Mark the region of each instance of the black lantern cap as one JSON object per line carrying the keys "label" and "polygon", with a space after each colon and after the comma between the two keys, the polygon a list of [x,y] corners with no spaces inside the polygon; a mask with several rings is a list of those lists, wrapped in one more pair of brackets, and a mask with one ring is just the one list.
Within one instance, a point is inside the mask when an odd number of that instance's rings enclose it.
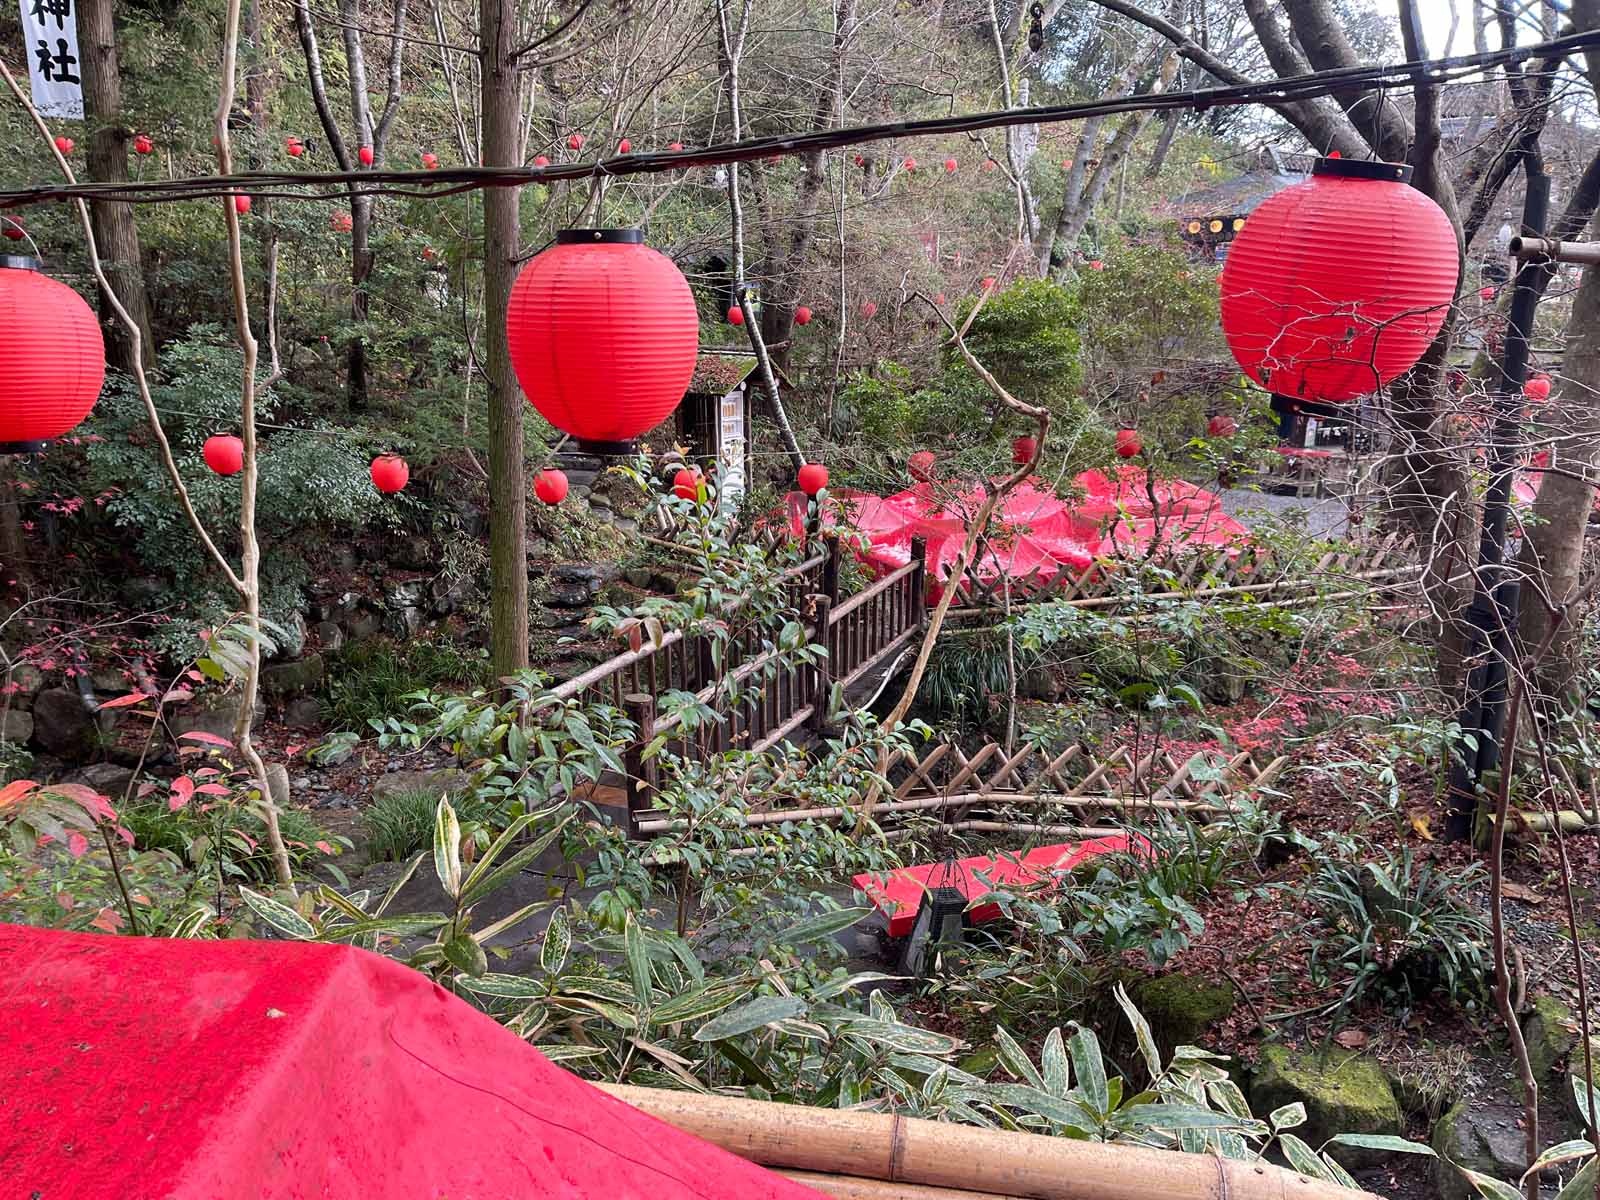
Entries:
{"label": "black lantern cap", "polygon": [[1326,176],[1409,183],[1412,175],[1412,167],[1405,164],[1376,161],[1323,157],[1315,160],[1312,172],[1313,176]]}
{"label": "black lantern cap", "polygon": [[556,236],[556,242],[561,245],[578,244],[643,244],[644,238],[642,230],[635,228],[621,229],[574,229],[559,231]]}

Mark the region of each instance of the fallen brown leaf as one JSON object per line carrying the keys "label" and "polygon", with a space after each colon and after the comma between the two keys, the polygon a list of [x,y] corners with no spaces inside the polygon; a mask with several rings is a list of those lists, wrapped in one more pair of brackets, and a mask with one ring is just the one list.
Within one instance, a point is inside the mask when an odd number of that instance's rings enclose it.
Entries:
{"label": "fallen brown leaf", "polygon": [[1348,1029],[1335,1034],[1333,1040],[1346,1049],[1358,1050],[1365,1046],[1369,1039],[1365,1032],[1353,1029]]}

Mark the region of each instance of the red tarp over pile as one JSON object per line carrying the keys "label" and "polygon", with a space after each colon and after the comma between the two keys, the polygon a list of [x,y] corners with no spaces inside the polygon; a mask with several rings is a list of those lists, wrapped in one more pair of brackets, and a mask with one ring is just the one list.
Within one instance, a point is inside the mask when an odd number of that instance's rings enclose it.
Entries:
{"label": "red tarp over pile", "polygon": [[54,1200],[281,1200],[316,1197],[355,1200],[633,1200],[815,1200],[818,1195],[617,1102],[563,1071],[502,1026],[404,966],[358,949],[297,943],[166,940],[71,934],[0,925],[0,1197]]}
{"label": "red tarp over pile", "polygon": [[[1078,575],[1098,560],[1145,556],[1154,541],[1164,548],[1231,545],[1249,536],[1246,529],[1223,512],[1216,496],[1181,480],[1160,480],[1150,489],[1143,468],[1128,466],[1112,477],[1098,471],[1083,472],[1074,481],[1085,498],[1071,505],[1027,480],[1005,497],[990,528],[991,549],[976,562],[971,573],[987,584],[1003,575],[1045,583],[1064,569]],[[824,506],[824,527],[859,530],[858,556],[879,570],[891,570],[908,562],[913,537],[926,538],[932,569],[938,579],[946,578],[959,554],[968,522],[985,500],[982,488],[925,481],[886,498],[840,490],[831,492]],[[807,497],[793,492],[788,499],[789,526],[796,536],[803,534]]]}

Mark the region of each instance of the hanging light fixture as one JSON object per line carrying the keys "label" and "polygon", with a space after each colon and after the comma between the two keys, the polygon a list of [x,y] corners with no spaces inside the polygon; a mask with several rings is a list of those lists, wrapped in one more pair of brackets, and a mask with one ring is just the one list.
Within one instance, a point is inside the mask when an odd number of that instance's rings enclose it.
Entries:
{"label": "hanging light fixture", "polygon": [[35,258],[0,254],[0,453],[30,453],[43,449],[48,440],[60,436],[80,423],[93,407],[104,383],[105,353],[102,331],[92,309],[73,289],[39,272]]}
{"label": "hanging light fixture", "polygon": [[1457,238],[1447,217],[1432,200],[1407,185],[1412,169],[1400,164],[1325,158],[1316,161],[1311,179],[1275,194],[1255,209],[1231,245],[1220,279],[1222,327],[1234,357],[1250,377],[1273,394],[1301,400],[1341,403],[1375,391],[1412,367],[1439,332],[1455,293],[1458,276]]}
{"label": "hanging light fixture", "polygon": [[374,484],[379,491],[385,494],[392,494],[401,491],[409,482],[409,468],[407,462],[399,455],[383,455],[374,459],[370,466],[370,475]]}
{"label": "hanging light fixture", "polygon": [[244,449],[242,439],[233,435],[214,435],[206,440],[202,448],[203,458],[209,468],[218,475],[229,476],[237,473],[242,469],[244,458]]}
{"label": "hanging light fixture", "polygon": [[699,347],[699,319],[687,281],[672,260],[645,245],[639,230],[569,230],[558,234],[555,245],[531,259],[515,281],[507,308],[506,329],[513,369],[528,400],[555,427],[577,438],[590,452],[621,453],[633,439],[655,427],[678,407],[693,374]]}

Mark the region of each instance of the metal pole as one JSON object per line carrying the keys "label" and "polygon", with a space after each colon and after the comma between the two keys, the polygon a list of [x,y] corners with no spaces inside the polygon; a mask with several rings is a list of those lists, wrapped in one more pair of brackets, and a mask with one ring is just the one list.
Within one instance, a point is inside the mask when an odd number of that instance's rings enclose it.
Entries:
{"label": "metal pole", "polygon": [[[1507,699],[1507,666],[1517,617],[1520,583],[1506,571],[1506,537],[1529,358],[1529,339],[1541,290],[1537,279],[1544,269],[1543,261],[1522,260],[1516,275],[1496,387],[1488,459],[1490,479],[1484,505],[1475,596],[1466,614],[1470,629],[1465,658],[1470,663],[1466,699],[1458,720],[1463,730],[1476,735],[1476,754],[1452,768],[1451,806],[1446,823],[1447,840],[1458,841],[1471,838],[1479,779],[1500,764],[1500,737]],[[1526,181],[1522,238],[1541,237],[1548,215],[1550,181],[1537,154],[1525,157]]]}

